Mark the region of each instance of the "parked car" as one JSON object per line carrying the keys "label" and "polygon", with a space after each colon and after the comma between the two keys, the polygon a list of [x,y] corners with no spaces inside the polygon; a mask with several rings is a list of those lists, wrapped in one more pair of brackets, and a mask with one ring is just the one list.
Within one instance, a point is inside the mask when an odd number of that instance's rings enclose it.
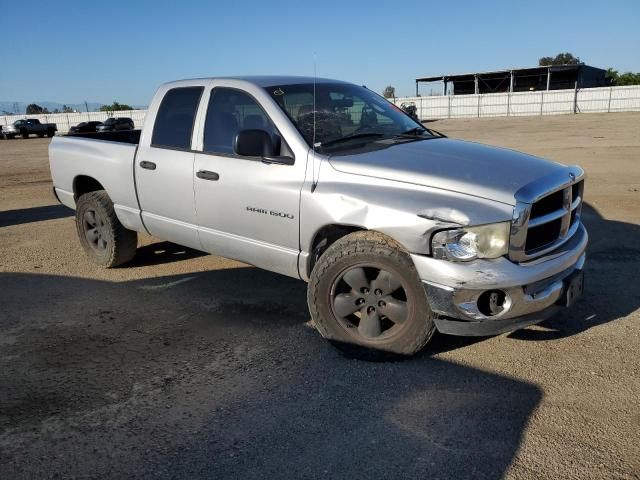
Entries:
{"label": "parked car", "polygon": [[86,133],[97,132],[96,128],[103,123],[99,121],[89,121],[87,122],[82,122],[75,126],[70,127],[68,134]]}
{"label": "parked car", "polygon": [[[100,265],[113,268],[134,258],[139,232],[233,259],[308,282],[308,304],[316,329],[336,346],[352,351],[413,355],[428,342],[435,330],[456,335],[492,335],[537,323],[573,304],[581,293],[588,235],[581,221],[584,170],[509,150],[446,138],[425,127],[367,88],[333,80],[296,77],[203,78],[161,85],[151,103],[143,131],[115,132],[103,137],[55,137],[48,152],[55,194],[62,203],[74,209],[79,240],[89,259]],[[272,294],[285,302],[292,293],[283,290]]]}
{"label": "parked car", "polygon": [[111,117],[104,122],[100,125],[96,127],[96,131],[100,132],[115,131],[128,130],[132,130],[135,128],[133,120],[131,118],[123,117],[119,117],[115,118]]}
{"label": "parked car", "polygon": [[43,124],[37,119],[21,119],[15,121],[10,125],[3,128],[3,135],[7,138],[12,139],[19,135],[27,139],[31,134],[35,134],[39,137],[45,137],[43,136],[53,137],[57,129],[57,125],[54,123],[49,123]]}

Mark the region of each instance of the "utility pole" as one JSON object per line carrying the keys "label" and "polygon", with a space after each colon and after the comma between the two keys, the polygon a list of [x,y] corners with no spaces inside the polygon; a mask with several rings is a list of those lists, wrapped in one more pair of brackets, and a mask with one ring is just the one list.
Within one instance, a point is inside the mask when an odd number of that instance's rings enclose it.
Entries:
{"label": "utility pole", "polygon": [[87,101],[85,100],[84,102],[87,114],[89,112],[88,105]]}

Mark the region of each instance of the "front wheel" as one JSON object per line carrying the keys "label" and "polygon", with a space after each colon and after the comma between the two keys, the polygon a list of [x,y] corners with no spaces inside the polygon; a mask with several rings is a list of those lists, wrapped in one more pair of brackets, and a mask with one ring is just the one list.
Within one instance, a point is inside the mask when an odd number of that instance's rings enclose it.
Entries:
{"label": "front wheel", "polygon": [[116,215],[111,201],[105,190],[99,190],[82,195],[77,201],[76,212],[76,226],[79,239],[82,246],[88,256],[94,263],[107,268],[118,266],[130,261],[135,255],[137,246],[137,233],[127,229],[121,224]]}
{"label": "front wheel", "polygon": [[319,259],[313,270],[308,288],[308,301],[311,314],[319,333],[340,349],[354,356],[369,359],[381,359],[389,354],[412,355],[419,351],[432,337],[435,327],[424,289],[409,254],[394,240],[378,232],[361,231],[350,234],[335,242]]}
{"label": "front wheel", "polygon": [[28,131],[24,130],[21,133],[22,138],[25,139],[29,138],[29,134]]}

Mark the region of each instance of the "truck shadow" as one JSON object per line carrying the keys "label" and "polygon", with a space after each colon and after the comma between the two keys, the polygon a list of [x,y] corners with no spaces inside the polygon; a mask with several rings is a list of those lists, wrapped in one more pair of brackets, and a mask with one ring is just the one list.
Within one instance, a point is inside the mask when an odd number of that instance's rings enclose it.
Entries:
{"label": "truck shadow", "polygon": [[10,226],[49,220],[71,217],[74,215],[74,211],[65,206],[60,204],[51,205],[4,211],[0,211],[0,228]]}
{"label": "truck shadow", "polygon": [[640,275],[638,264],[640,260],[640,225],[606,219],[590,204],[584,203],[582,213],[583,221],[589,233],[589,243],[585,268],[585,290],[582,298],[571,308],[540,324],[542,328],[528,328],[511,333],[509,337],[524,340],[552,340],[571,336],[589,329],[627,316],[640,308],[640,290],[637,286]]}
{"label": "truck shadow", "polygon": [[343,358],[304,323],[308,320],[304,283],[252,268],[229,269],[118,283],[50,275],[1,273],[0,316],[0,430],[0,467],[9,478],[93,476],[98,477],[210,478],[213,471],[220,478],[499,478],[504,476],[520,445],[529,418],[543,396],[538,386],[426,355],[401,363],[370,363]]}
{"label": "truck shadow", "polygon": [[143,246],[139,246],[136,252],[136,255],[132,261],[121,268],[136,267],[158,265],[178,261],[196,258],[208,255],[207,253],[182,246],[166,241],[159,241],[155,243]]}

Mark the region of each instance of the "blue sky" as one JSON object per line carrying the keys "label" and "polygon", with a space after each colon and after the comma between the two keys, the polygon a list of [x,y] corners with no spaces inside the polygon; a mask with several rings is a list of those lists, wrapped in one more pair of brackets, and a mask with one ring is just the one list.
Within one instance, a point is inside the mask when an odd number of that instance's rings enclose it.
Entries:
{"label": "blue sky", "polygon": [[0,12],[0,33],[4,49],[0,63],[0,100],[31,102],[41,100],[75,103],[85,101],[122,102],[146,106],[158,84],[170,80],[202,76],[245,74],[285,74],[312,75],[315,51],[318,75],[351,81],[380,91],[387,85],[394,85],[398,95],[412,94],[416,76],[471,72],[537,64],[538,57],[569,50],[590,65],[640,72],[640,0],[578,1],[484,1],[358,2],[326,0],[321,2],[281,1],[99,1],[32,0],[28,2],[5,1]]}

